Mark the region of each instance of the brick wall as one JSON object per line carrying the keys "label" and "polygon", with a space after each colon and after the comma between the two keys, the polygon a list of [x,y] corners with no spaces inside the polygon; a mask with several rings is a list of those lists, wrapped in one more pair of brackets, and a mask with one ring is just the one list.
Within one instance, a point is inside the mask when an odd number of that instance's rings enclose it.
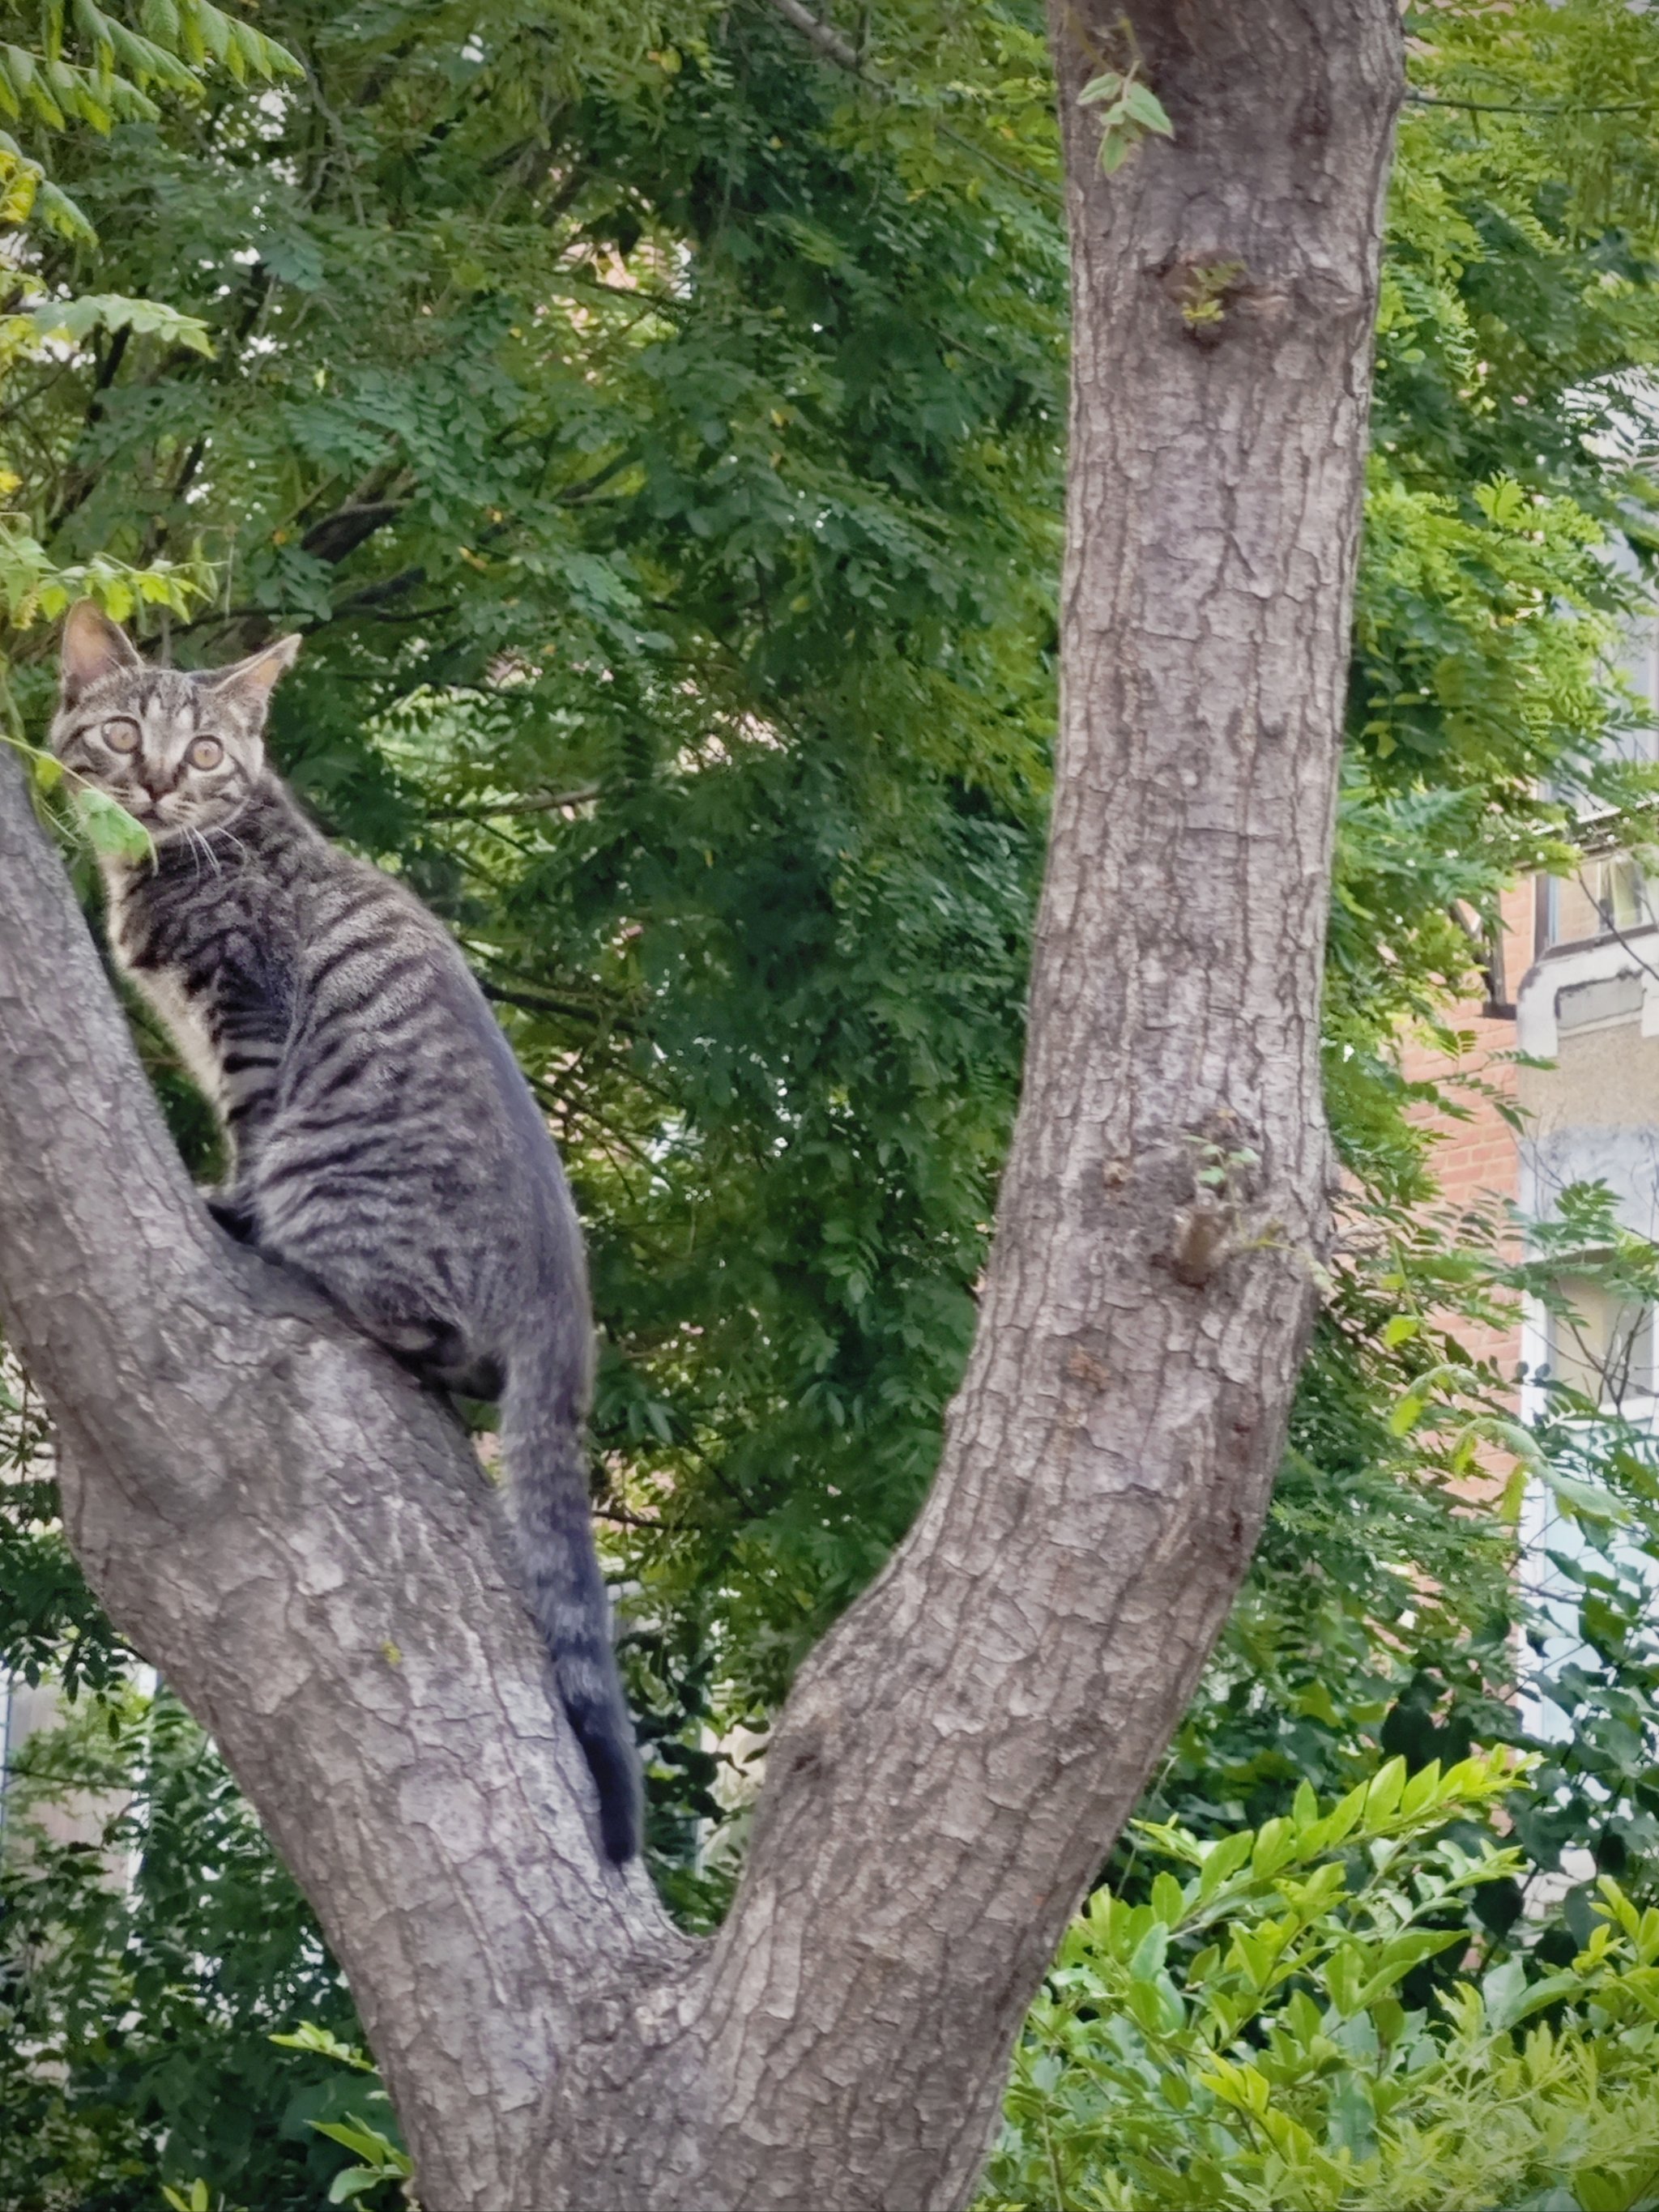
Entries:
{"label": "brick wall", "polygon": [[[1515,1100],[1516,1070],[1503,1055],[1512,1054],[1516,1044],[1514,1020],[1484,1018],[1478,1000],[1455,1010],[1451,1023],[1466,1039],[1466,1048],[1454,1060],[1414,1038],[1403,1043],[1401,1063],[1409,1079],[1440,1081],[1467,1118],[1451,1116],[1425,1106],[1413,1114],[1437,1131],[1431,1164],[1441,1191],[1440,1210],[1453,1213],[1480,1206],[1489,1212],[1492,1200],[1515,1202],[1519,1197],[1519,1158],[1517,1138],[1499,1111],[1499,1102]],[[1505,896],[1502,910],[1504,934],[1503,974],[1511,999],[1533,958],[1534,893],[1529,882]],[[1519,1310],[1512,1324],[1501,1329],[1458,1325],[1457,1338],[1474,1359],[1493,1361],[1505,1376],[1514,1376],[1522,1356]],[[1486,1090],[1470,1088],[1469,1077],[1478,1077]]]}

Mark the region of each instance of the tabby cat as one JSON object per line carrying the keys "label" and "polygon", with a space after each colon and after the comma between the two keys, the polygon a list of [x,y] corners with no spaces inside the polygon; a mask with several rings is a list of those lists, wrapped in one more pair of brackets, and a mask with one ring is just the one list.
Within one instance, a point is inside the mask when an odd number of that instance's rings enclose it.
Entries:
{"label": "tabby cat", "polygon": [[291,636],[226,669],[189,672],[146,665],[121,630],[87,601],[70,611],[63,636],[61,698],[51,743],[65,766],[113,796],[150,831],[153,857],[105,862],[110,939],[118,963],[157,1012],[221,1118],[234,1164],[211,1209],[230,1232],[318,1285],[347,1317],[431,1382],[473,1397],[500,1397],[512,1519],[531,1609],[550,1651],[559,1696],[596,1781],[604,1850],[620,1863],[640,1848],[639,1775],[591,1528],[581,1430],[591,1382],[592,1331],[580,1231],[549,1130],[483,998],[449,934],[404,887],[326,842],[265,764],[262,736],[272,688],[299,648]]}

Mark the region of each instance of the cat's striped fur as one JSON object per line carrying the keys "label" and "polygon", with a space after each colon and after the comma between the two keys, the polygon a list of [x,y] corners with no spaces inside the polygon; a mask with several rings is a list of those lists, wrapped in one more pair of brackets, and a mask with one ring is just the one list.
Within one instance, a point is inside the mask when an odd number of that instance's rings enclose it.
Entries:
{"label": "cat's striped fur", "polygon": [[459,952],[441,925],[401,884],[327,842],[264,763],[263,729],[270,691],[299,643],[292,638],[226,671],[190,673],[146,665],[121,632],[87,602],[68,617],[53,748],[66,765],[112,793],[151,830],[154,859],[105,864],[114,957],[160,1014],[222,1119],[234,1168],[211,1204],[225,1227],[318,1285],[349,1319],[431,1381],[471,1396],[501,1397],[508,1496],[531,1608],[551,1653],[559,1695],[598,1784],[603,1847],[618,1863],[639,1850],[639,1784],[632,1733],[611,1645],[607,1599],[593,1547],[581,1431],[591,1381],[592,1334],[581,1237],[556,1150],[532,1094]]}

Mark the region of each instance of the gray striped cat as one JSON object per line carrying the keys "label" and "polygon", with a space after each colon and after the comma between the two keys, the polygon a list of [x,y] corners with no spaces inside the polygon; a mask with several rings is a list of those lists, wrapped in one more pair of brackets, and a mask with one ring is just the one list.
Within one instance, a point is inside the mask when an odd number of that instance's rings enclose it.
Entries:
{"label": "gray striped cat", "polygon": [[220,1115],[234,1164],[211,1209],[229,1231],[317,1284],[349,1320],[431,1382],[474,1397],[500,1397],[513,1521],[531,1609],[550,1651],[560,1698],[595,1778],[604,1850],[623,1863],[640,1848],[639,1775],[591,1527],[581,1431],[591,1382],[592,1331],[581,1237],[556,1150],[532,1094],[457,947],[436,919],[392,878],[330,845],[265,765],[262,737],[271,689],[299,648],[293,636],[219,672],[188,672],[147,665],[120,629],[87,601],[68,615],[52,745],[64,764],[112,795],[151,832],[153,858],[105,862],[111,945],[118,963],[155,1009]]}

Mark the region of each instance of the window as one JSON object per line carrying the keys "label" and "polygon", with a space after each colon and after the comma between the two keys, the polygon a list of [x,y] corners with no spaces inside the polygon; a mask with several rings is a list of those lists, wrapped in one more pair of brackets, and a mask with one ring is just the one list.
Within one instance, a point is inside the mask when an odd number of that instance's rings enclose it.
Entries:
{"label": "window", "polygon": [[1559,1287],[1571,1310],[1545,1316],[1547,1374],[1607,1412],[1646,1419],[1656,1384],[1654,1308],[1619,1297],[1600,1284],[1584,1278],[1565,1278]]}
{"label": "window", "polygon": [[1586,869],[1586,884],[1605,932],[1624,932],[1645,926],[1650,920],[1644,881],[1638,864],[1628,856],[1620,855],[1592,861]]}

